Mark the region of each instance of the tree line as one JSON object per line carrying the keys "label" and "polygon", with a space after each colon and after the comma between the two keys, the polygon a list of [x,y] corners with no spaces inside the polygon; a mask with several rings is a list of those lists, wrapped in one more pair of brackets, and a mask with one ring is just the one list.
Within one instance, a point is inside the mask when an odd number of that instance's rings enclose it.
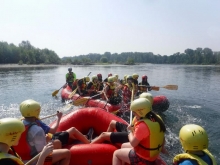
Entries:
{"label": "tree line", "polygon": [[35,47],[31,45],[29,41],[22,41],[17,47],[13,44],[9,44],[6,42],[0,42],[0,64],[59,64],[63,64],[70,63],[74,65],[80,65],[102,63],[109,63],[126,64],[131,65],[137,63],[141,63],[164,64],[186,64],[209,65],[220,65],[220,52],[214,52],[209,48],[198,48],[194,50],[189,48],[184,51],[184,53],[177,52],[172,55],[163,55],[163,56],[159,54],[155,55],[151,52],[124,52],[119,54],[117,53],[111,54],[110,52],[106,52],[103,54],[91,53],[86,55],[82,55],[70,57],[63,57],[62,59],[53,51],[46,48],[44,49],[35,48]]}
{"label": "tree line", "polygon": [[21,64],[19,65],[26,64],[60,64],[61,62],[61,60],[57,54],[53,51],[46,48],[44,49],[35,48],[35,47],[31,45],[29,41],[23,41],[18,45],[20,46],[16,46],[13,44],[9,44],[6,42],[0,42],[0,64]]}
{"label": "tree line", "polygon": [[209,48],[198,48],[195,50],[191,49],[187,49],[182,53],[178,52],[172,55],[163,55],[163,56],[159,54],[155,55],[151,52],[124,52],[120,54],[115,53],[111,54],[110,52],[106,52],[103,54],[93,54],[91,53],[87,55],[82,55],[70,57],[64,57],[62,60],[67,63],[69,62],[76,65],[77,64],[83,64],[104,63],[108,63],[129,64],[142,63],[163,64],[187,64],[208,65],[215,65],[220,64],[220,52],[214,52]]}

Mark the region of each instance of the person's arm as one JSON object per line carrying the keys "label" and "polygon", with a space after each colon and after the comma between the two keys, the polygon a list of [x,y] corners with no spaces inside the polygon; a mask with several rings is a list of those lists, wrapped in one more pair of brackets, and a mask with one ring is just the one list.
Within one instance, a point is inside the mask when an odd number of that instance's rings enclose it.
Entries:
{"label": "person's arm", "polygon": [[52,143],[48,143],[45,147],[44,145],[43,151],[42,149],[41,153],[39,157],[36,165],[44,165],[45,158],[50,154],[53,152],[53,144]]}
{"label": "person's arm", "polygon": [[133,126],[132,128],[130,124],[127,129],[128,131],[129,132],[130,132],[128,136],[130,143],[132,147],[136,147],[140,142],[143,139],[149,136],[150,134],[148,126],[143,122],[140,123],[135,126],[135,130],[133,130]]}
{"label": "person's arm", "polygon": [[66,75],[66,83],[68,83],[68,72]]}
{"label": "person's arm", "polygon": [[57,115],[58,118],[55,124],[51,127],[50,128],[49,133],[53,134],[57,132],[56,131],[58,127],[63,114],[60,112],[58,112]]}

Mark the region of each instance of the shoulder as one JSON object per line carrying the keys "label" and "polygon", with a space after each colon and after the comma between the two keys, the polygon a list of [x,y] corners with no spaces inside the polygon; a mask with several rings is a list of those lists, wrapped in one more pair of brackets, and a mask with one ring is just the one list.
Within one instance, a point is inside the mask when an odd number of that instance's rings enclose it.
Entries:
{"label": "shoulder", "polygon": [[197,165],[197,162],[192,160],[185,160],[182,162],[178,164],[180,165]]}

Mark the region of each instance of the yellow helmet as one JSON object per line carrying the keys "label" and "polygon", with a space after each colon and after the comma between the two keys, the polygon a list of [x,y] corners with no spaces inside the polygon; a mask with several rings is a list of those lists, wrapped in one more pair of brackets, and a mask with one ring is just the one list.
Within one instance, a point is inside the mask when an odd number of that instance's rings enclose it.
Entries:
{"label": "yellow helmet", "polygon": [[201,126],[193,124],[188,124],[184,126],[183,126],[180,131],[179,134],[180,141],[184,150],[187,151],[187,150],[194,151],[203,150],[208,148],[208,136],[206,132]]}
{"label": "yellow helmet", "polygon": [[93,82],[96,78],[98,81],[98,77],[95,75],[92,76],[92,80]]}
{"label": "yellow helmet", "polygon": [[139,115],[141,117],[146,117],[144,116],[152,110],[152,106],[150,102],[150,101],[145,98],[139,98],[137,99],[132,102],[130,107],[131,111],[133,111]]}
{"label": "yellow helmet", "polygon": [[39,103],[31,99],[23,101],[20,105],[20,111],[23,117],[34,117],[39,118],[40,112],[41,111],[41,107]]}
{"label": "yellow helmet", "polygon": [[119,78],[118,74],[114,74],[114,76],[118,79]]}
{"label": "yellow helmet", "polygon": [[133,79],[138,79],[139,75],[136,73],[135,73],[132,75]]}
{"label": "yellow helmet", "polygon": [[7,144],[9,146],[17,145],[19,141],[21,134],[25,131],[25,127],[23,123],[23,122],[18,119],[14,118],[3,118],[5,119],[0,119],[0,142]]}
{"label": "yellow helmet", "polygon": [[89,82],[90,80],[91,79],[87,76],[83,78],[86,80],[84,81]]}
{"label": "yellow helmet", "polygon": [[111,83],[109,82],[114,82],[114,77],[110,76],[109,78],[108,76],[108,82]]}
{"label": "yellow helmet", "polygon": [[146,92],[142,92],[144,93],[140,94],[139,98],[145,98],[149,100],[152,105],[153,105],[153,98],[152,94]]}

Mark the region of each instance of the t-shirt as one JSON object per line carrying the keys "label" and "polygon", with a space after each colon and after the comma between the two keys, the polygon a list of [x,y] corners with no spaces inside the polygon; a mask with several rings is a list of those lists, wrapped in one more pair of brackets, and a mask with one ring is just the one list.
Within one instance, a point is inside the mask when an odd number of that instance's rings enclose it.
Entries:
{"label": "t-shirt", "polygon": [[[149,137],[150,133],[150,131],[148,127],[145,122],[141,122],[139,123],[135,126],[135,129],[134,134],[135,138],[136,138],[140,141],[146,141],[148,140],[147,137]],[[143,143],[147,144],[145,142]]]}
{"label": "t-shirt", "polygon": [[48,134],[49,133],[50,127],[41,121],[42,120],[38,120],[36,121],[39,126],[44,130],[45,134]]}
{"label": "t-shirt", "polygon": [[[47,144],[46,141],[44,130],[39,126],[37,125],[33,125],[29,128],[27,140],[29,144],[31,147],[31,155],[35,155],[42,151],[43,147]],[[23,120],[24,125],[27,125],[31,123],[25,120]]]}

